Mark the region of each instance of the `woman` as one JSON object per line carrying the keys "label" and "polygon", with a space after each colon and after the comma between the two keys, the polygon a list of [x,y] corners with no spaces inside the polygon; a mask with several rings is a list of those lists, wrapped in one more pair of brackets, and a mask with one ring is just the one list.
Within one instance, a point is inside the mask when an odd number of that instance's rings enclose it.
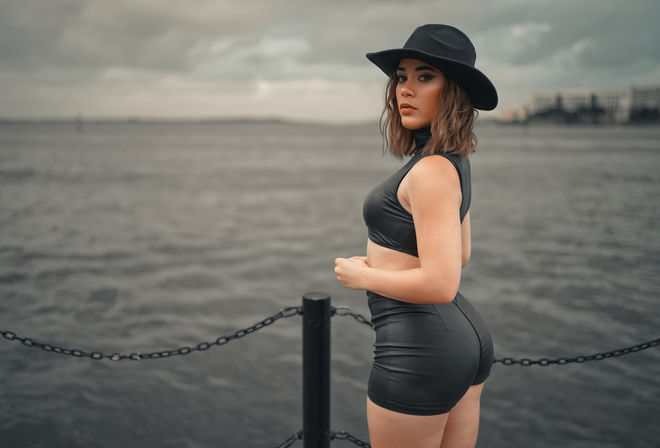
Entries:
{"label": "woman", "polygon": [[481,390],[493,364],[493,345],[488,329],[474,308],[458,292],[462,267],[467,265],[471,250],[469,205],[471,199],[469,154],[477,144],[471,129],[478,109],[491,110],[497,105],[497,93],[489,79],[474,67],[475,51],[468,37],[456,28],[444,25],[425,25],[416,29],[403,48],[366,54],[368,58],[388,75],[387,102],[381,123],[389,150],[396,156],[412,155],[411,159],[395,174],[373,190],[366,198],[363,211],[369,238],[366,257],[337,258],[335,271],[338,279],[345,287],[366,290],[376,334],[375,355],[368,386],[367,414],[371,443],[374,448],[404,448],[474,447],[477,439]]}

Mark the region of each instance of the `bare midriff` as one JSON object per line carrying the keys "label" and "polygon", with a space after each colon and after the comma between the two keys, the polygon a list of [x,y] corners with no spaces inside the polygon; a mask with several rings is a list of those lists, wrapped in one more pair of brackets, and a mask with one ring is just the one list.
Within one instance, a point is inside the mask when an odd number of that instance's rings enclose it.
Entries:
{"label": "bare midriff", "polygon": [[368,239],[367,250],[367,263],[371,268],[396,271],[414,269],[420,267],[420,261],[418,257],[381,246]]}

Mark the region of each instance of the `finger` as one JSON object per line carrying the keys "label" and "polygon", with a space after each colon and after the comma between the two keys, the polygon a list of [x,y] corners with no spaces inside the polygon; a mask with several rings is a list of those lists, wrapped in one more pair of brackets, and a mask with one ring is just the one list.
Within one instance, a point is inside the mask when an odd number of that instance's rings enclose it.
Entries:
{"label": "finger", "polygon": [[338,266],[339,266],[343,265],[349,261],[349,259],[345,258],[338,258],[335,260],[335,264]]}

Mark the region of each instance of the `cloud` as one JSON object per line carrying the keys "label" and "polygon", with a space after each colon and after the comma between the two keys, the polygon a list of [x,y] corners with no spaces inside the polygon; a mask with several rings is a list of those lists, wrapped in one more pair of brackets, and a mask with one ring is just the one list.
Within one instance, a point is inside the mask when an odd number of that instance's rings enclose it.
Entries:
{"label": "cloud", "polygon": [[36,0],[28,2],[15,2],[7,1],[2,4],[3,13],[0,18],[0,62],[18,67],[37,68],[41,65],[66,65],[73,69],[98,69],[108,65],[131,65],[142,68],[185,69],[189,62],[185,57],[190,48],[203,41],[258,32],[271,20],[275,20],[286,11],[273,8],[272,2],[253,1],[236,3],[223,1],[180,2],[168,0],[142,0],[138,2],[129,0],[114,0],[110,2],[90,2],[82,0]]}
{"label": "cloud", "polygon": [[502,108],[528,103],[531,92],[541,90],[554,91],[586,84],[602,88],[624,88],[633,83],[644,85],[660,83],[657,75],[660,70],[660,28],[656,25],[660,17],[660,2],[649,0],[630,2],[619,0],[541,0],[532,2],[525,0],[502,0],[495,3],[472,36],[478,51],[477,65],[481,66],[499,89]]}
{"label": "cloud", "polygon": [[299,62],[300,58],[311,51],[311,45],[304,39],[297,37],[279,37],[263,36],[257,39],[240,39],[230,38],[204,44],[205,48],[198,46],[190,52],[195,61],[191,68],[193,72],[211,77],[229,79],[238,79],[248,77],[262,76],[266,74],[274,78],[284,78],[296,75],[298,70],[304,69]]}
{"label": "cloud", "polygon": [[[126,91],[146,102],[139,110],[164,110],[174,104],[167,99],[176,96],[188,105],[189,113],[215,111],[198,92],[205,92],[211,98],[237,86],[239,93],[258,85],[283,86],[293,82],[319,89],[336,89],[324,99],[336,97],[349,101],[355,84],[373,93],[384,84],[383,74],[364,58],[366,52],[401,46],[415,27],[424,23],[448,23],[459,27],[471,37],[477,49],[477,65],[497,85],[503,108],[526,102],[531,91],[559,89],[586,82],[599,87],[624,87],[632,83],[657,85],[660,68],[660,26],[660,3],[656,0],[476,0],[465,2],[445,0],[412,0],[408,2],[373,0],[342,0],[323,2],[249,0],[237,2],[225,0],[124,0],[102,1],[74,0],[0,0],[0,91],[5,91],[2,115],[8,115],[7,110],[42,115],[54,110],[49,104],[72,102],[76,91],[86,92],[87,110],[128,110],[137,104]],[[269,96],[261,96],[249,101],[258,113]],[[112,98],[103,96],[107,91],[115,91],[115,107],[110,106]],[[22,91],[21,97],[6,92]],[[147,98],[155,104],[147,108]],[[105,108],[90,105],[96,101]]]}
{"label": "cloud", "polygon": [[[494,11],[493,17],[485,24],[488,28],[487,34],[500,34],[505,40],[505,45],[490,45],[489,50],[505,56],[505,60],[516,65],[527,65],[539,62],[571,49],[579,48],[575,61],[588,68],[615,68],[624,63],[630,63],[642,58],[660,62],[660,50],[657,44],[660,40],[660,29],[657,25],[660,14],[660,3],[655,0],[640,0],[632,2],[617,0],[585,0],[577,1],[557,0],[536,2],[513,2],[502,8]],[[516,49],[511,51],[510,45]]]}
{"label": "cloud", "polygon": [[[225,55],[229,62],[239,62],[242,69],[256,68],[262,73],[269,68],[277,78],[276,63],[264,68],[265,63],[283,59],[297,62],[297,68],[311,70],[316,75],[315,67],[331,64],[366,65],[364,53],[385,47],[399,45],[418,23],[418,18],[432,16],[434,11],[446,21],[452,21],[467,15],[471,8],[442,8],[447,2],[414,1],[407,4],[395,1],[344,1],[307,3],[296,0],[231,2],[226,0],[198,0],[190,3],[170,0],[114,0],[110,2],[90,2],[83,0],[33,0],[29,2],[4,2],[0,22],[0,61],[6,69],[29,71],[46,66],[93,72],[115,65],[166,71],[186,71],[217,64]],[[218,73],[224,78],[234,77],[229,69]]]}

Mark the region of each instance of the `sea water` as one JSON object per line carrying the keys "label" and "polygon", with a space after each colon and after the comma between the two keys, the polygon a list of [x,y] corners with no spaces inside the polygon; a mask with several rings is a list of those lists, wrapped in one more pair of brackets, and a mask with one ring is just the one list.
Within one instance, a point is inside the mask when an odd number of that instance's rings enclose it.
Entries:
{"label": "sea water", "polygon": [[[299,305],[305,291],[323,291],[332,295],[332,304],[369,316],[364,293],[343,288],[334,278],[334,258],[364,254],[367,240],[360,207],[366,193],[403,163],[381,153],[382,144],[376,124],[334,126],[275,123],[132,123],[85,123],[81,130],[69,123],[0,124],[0,329],[52,345],[89,352],[147,353],[196,345],[250,326],[285,307]],[[461,292],[475,305],[491,328],[498,358],[554,358],[587,355],[626,347],[660,337],[660,237],[656,224],[660,217],[660,128],[631,127],[478,127],[478,151],[473,154],[472,259],[463,272]],[[112,362],[52,354],[0,338],[0,447],[274,447],[301,428],[301,317],[291,317],[222,347],[166,359]],[[660,348],[616,358],[566,366],[532,367],[495,365],[483,395],[479,447],[654,447],[660,439]],[[332,319],[332,427],[368,441],[365,411],[366,383],[372,355],[373,331],[348,317]]]}

